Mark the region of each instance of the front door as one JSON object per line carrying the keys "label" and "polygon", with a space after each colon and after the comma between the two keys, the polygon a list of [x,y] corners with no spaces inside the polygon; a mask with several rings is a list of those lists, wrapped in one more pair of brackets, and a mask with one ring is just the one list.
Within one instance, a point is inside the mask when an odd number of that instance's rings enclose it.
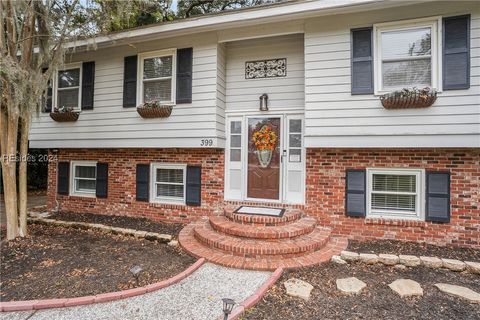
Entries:
{"label": "front door", "polygon": [[257,199],[280,200],[281,152],[281,117],[256,117],[254,118],[248,118],[248,138],[247,142],[248,150],[247,197]]}

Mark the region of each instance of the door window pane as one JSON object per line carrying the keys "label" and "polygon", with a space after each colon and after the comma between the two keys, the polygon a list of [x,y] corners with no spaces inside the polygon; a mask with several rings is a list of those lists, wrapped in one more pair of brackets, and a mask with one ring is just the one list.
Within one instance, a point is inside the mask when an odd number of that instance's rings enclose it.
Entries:
{"label": "door window pane", "polygon": [[289,143],[290,145],[288,146],[293,147],[301,147],[301,134],[290,134]]}
{"label": "door window pane", "polygon": [[302,131],[302,120],[298,119],[291,119],[289,129],[290,129],[290,133],[301,133]]}
{"label": "door window pane", "polygon": [[231,149],[230,152],[230,161],[241,161],[241,149]]}

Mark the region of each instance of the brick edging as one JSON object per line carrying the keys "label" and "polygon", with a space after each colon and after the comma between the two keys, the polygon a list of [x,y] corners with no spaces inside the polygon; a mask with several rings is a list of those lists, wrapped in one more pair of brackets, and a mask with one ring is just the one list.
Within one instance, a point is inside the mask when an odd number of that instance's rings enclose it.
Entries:
{"label": "brick edging", "polygon": [[[233,309],[232,313],[228,317],[229,320],[235,320],[239,319],[242,314],[248,309],[252,307],[260,301],[266,293],[281,276],[283,272],[283,268],[277,268],[266,282],[254,292],[254,294],[249,297],[245,300],[239,305]],[[219,320],[223,319],[222,316]]]}
{"label": "brick edging", "polygon": [[172,285],[186,278],[202,266],[205,261],[205,258],[201,258],[192,265],[180,273],[168,279],[142,287],[95,295],[71,298],[48,299],[44,300],[30,300],[20,301],[0,302],[0,312],[23,311],[45,309],[76,306],[113,301],[149,293]]}

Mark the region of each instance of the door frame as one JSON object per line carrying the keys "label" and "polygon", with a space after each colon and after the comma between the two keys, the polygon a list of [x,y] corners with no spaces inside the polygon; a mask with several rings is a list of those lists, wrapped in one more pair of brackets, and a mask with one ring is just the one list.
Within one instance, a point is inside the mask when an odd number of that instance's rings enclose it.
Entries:
{"label": "door frame", "polygon": [[[243,183],[242,198],[247,201],[269,202],[274,203],[282,203],[284,198],[284,188],[283,181],[284,183],[285,165],[284,153],[285,125],[285,117],[283,114],[279,114],[265,115],[261,114],[259,115],[248,115],[244,117],[244,125],[245,129],[244,136],[245,142],[242,148],[243,150],[243,172],[245,173],[243,179]],[[280,122],[279,135],[280,142],[279,145],[280,163],[279,174],[279,190],[278,199],[251,198],[247,196],[248,194],[248,140],[249,136],[248,131],[249,119],[253,118],[279,118]]]}

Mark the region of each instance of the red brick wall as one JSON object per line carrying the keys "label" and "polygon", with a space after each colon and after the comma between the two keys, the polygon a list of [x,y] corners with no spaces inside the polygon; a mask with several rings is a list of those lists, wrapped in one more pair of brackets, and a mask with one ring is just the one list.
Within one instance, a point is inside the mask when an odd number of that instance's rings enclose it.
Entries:
{"label": "red brick wall", "polygon": [[[307,149],[307,160],[306,203],[305,212],[316,217],[322,222],[333,227],[335,234],[346,235],[350,238],[361,240],[377,238],[403,240],[432,243],[441,245],[450,244],[480,248],[480,149]],[[354,218],[345,216],[345,170],[351,168],[355,169],[374,168],[423,168],[429,170],[449,170],[451,174],[451,222],[446,224],[440,223],[395,221],[375,219]]]}
{"label": "red brick wall", "polygon": [[[48,184],[48,209],[55,208],[57,199],[61,210],[73,212],[84,212],[104,214],[127,215],[140,215],[156,220],[165,220],[179,222],[185,222],[202,216],[221,212],[224,195],[224,163],[223,150],[217,149],[60,149],[57,154],[58,161],[91,160],[109,163],[108,198],[104,199],[57,195],[56,189],[57,171],[57,163],[53,162],[49,167]],[[202,203],[200,207],[179,205],[155,204],[136,201],[136,163],[150,163],[151,162],[178,163],[202,166]]]}

